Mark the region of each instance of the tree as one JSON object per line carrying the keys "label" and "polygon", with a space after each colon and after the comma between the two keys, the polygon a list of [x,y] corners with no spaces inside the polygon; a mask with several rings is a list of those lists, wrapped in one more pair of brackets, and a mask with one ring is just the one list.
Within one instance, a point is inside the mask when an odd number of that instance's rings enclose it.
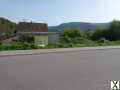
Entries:
{"label": "tree", "polygon": [[100,40],[101,38],[105,38],[106,32],[106,30],[102,29],[98,29],[92,34],[91,39],[94,40]]}
{"label": "tree", "polygon": [[28,35],[24,34],[26,35],[20,35],[19,37],[19,41],[22,42],[33,43],[34,41],[34,37],[32,35]]}
{"label": "tree", "polygon": [[90,40],[94,32],[90,30],[85,31],[83,33],[83,37],[86,39]]}
{"label": "tree", "polygon": [[104,38],[111,41],[120,40],[120,21],[116,21],[116,20],[112,22],[111,21],[110,27],[106,29],[98,29],[94,32],[92,36],[92,40],[98,40],[102,38]]}
{"label": "tree", "polygon": [[13,22],[9,20],[4,18],[0,18],[0,33],[4,33],[4,37],[8,38],[14,35],[14,31],[16,30],[16,23]]}
{"label": "tree", "polygon": [[120,40],[120,21],[114,20],[111,24],[108,32],[106,33],[108,34],[107,37],[109,40]]}
{"label": "tree", "polygon": [[73,44],[74,43],[75,44],[80,42],[80,38],[82,37],[82,34],[79,29],[65,29],[67,30],[63,30],[65,31],[61,33],[60,38],[60,42],[62,43],[66,43],[71,44],[69,43]]}

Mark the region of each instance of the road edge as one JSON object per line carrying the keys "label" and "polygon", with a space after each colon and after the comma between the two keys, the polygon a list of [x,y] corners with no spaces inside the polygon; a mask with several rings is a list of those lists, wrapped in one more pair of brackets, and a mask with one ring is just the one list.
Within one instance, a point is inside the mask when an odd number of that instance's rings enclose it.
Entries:
{"label": "road edge", "polygon": [[120,46],[100,46],[98,47],[89,47],[75,48],[65,48],[51,49],[43,49],[29,50],[22,50],[8,51],[1,51],[0,53],[0,57],[12,56],[16,56],[31,55],[35,55],[44,54],[55,53],[70,52],[82,51],[95,50],[100,50],[115,49],[120,49]]}

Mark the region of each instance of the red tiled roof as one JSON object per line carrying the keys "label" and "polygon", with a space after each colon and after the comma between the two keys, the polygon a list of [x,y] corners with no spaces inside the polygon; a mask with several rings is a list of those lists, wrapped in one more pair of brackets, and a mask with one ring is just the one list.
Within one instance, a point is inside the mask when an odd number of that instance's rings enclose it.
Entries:
{"label": "red tiled roof", "polygon": [[20,22],[17,26],[17,30],[20,32],[48,32],[48,28],[47,24],[41,23],[35,23],[29,22],[31,23],[27,22]]}

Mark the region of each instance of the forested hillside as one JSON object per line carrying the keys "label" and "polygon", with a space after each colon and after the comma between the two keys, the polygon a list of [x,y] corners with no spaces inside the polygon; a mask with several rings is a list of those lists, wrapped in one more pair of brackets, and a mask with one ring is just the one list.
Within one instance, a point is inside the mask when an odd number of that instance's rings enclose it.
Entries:
{"label": "forested hillside", "polygon": [[80,29],[82,31],[86,31],[90,30],[91,31],[95,31],[97,28],[102,29],[108,28],[110,25],[110,23],[92,23],[78,22],[71,22],[69,23],[64,23],[57,26],[50,26],[49,29],[50,32],[62,32],[66,29]]}
{"label": "forested hillside", "polygon": [[0,18],[0,32],[13,32],[16,28],[16,23],[13,22],[9,20],[4,18]]}

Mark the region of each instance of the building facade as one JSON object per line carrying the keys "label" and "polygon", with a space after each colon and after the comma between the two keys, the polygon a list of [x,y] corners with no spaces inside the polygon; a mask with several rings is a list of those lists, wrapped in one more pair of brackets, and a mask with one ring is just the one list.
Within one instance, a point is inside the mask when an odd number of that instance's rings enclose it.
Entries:
{"label": "building facade", "polygon": [[27,35],[32,35],[34,37],[34,41],[35,45],[44,46],[48,44],[48,35],[46,33],[48,32],[48,28],[47,24],[42,23],[38,23],[26,22],[20,22],[17,26],[17,31],[19,35],[24,35],[22,34]]}
{"label": "building facade", "polygon": [[48,35],[48,42],[51,44],[57,44],[59,42],[59,38],[60,32],[49,32]]}
{"label": "building facade", "polygon": [[56,44],[59,40],[59,33],[57,32],[48,32],[48,28],[47,24],[38,23],[34,23],[30,22],[31,23],[25,22],[20,22],[17,26],[17,31],[19,35],[23,35],[21,34],[28,35],[32,35],[34,37],[34,41],[35,45],[41,46],[45,46],[49,44],[49,43],[52,44]]}

